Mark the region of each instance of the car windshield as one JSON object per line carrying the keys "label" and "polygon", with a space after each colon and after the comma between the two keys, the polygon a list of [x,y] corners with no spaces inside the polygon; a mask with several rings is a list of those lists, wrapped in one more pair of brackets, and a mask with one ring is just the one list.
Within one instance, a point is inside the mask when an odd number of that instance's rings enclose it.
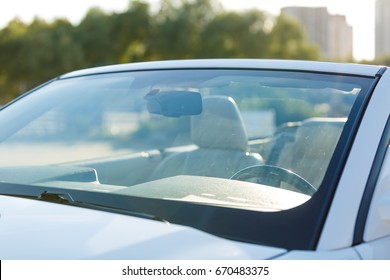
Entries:
{"label": "car windshield", "polygon": [[[299,206],[309,203],[321,189],[328,189],[329,178],[333,178],[340,169],[331,163],[341,160],[357,114],[352,114],[360,96],[367,94],[373,78],[332,74],[291,71],[230,69],[174,69],[108,73],[61,78],[51,81],[0,110],[0,181],[4,183],[43,187],[52,190],[82,191],[90,194],[101,193],[123,197],[143,199],[142,212],[153,214],[174,223],[183,224],[233,239],[280,246],[285,244],[270,241],[273,237],[255,237],[241,236],[229,227],[215,229],[210,225],[220,216],[203,213],[201,209],[222,209],[235,212],[221,212],[233,219],[245,220],[246,212],[250,217],[245,222],[249,225],[256,219],[254,215],[259,212],[264,218],[260,223],[265,226],[268,221],[267,214],[292,213]],[[121,209],[126,209],[124,205],[116,205]],[[351,121],[349,132],[345,129]],[[180,209],[170,205],[182,205]],[[148,199],[156,204],[147,204]]]}

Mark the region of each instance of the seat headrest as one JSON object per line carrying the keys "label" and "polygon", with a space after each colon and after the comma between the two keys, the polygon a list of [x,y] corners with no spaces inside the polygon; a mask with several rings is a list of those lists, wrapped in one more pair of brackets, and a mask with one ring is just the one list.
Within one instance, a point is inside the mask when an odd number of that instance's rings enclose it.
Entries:
{"label": "seat headrest", "polygon": [[191,137],[193,142],[197,145],[202,148],[227,149],[232,149],[246,151],[248,146],[247,134],[243,122],[240,112],[233,98],[226,96],[209,96],[203,98],[203,110],[201,115],[191,117]]}
{"label": "seat headrest", "polygon": [[301,126],[297,129],[296,136],[296,142],[294,149],[295,154],[302,158],[304,156],[308,159],[314,158],[319,159],[321,158],[330,160],[330,158],[333,153],[340,136],[346,120],[345,118],[311,118],[304,121]]}

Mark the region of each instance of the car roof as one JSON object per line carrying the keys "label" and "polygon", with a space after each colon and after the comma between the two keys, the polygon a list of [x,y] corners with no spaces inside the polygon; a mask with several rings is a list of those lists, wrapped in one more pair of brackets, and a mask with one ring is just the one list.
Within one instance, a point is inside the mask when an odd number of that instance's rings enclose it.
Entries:
{"label": "car roof", "polygon": [[75,71],[63,75],[59,78],[68,78],[87,75],[132,71],[156,70],[177,69],[199,69],[210,68],[227,69],[231,68],[240,69],[253,69],[276,70],[286,70],[290,71],[294,70],[316,72],[335,73],[352,75],[375,76],[383,66],[368,65],[348,63],[340,63],[296,60],[280,60],[258,59],[196,59],[192,60],[172,60],[145,62],[141,62],[97,67]]}

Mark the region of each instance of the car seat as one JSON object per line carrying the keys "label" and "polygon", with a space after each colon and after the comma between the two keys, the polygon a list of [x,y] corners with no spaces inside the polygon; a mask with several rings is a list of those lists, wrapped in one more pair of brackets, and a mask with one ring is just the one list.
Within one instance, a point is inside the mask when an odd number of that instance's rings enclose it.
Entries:
{"label": "car seat", "polygon": [[294,142],[290,144],[290,150],[286,146],[284,153],[281,154],[276,165],[289,169],[301,176],[309,182],[316,188],[320,186],[337,144],[346,120],[345,118],[310,118],[303,121],[301,125],[297,129]]}
{"label": "car seat", "polygon": [[254,165],[260,165],[264,163],[262,158],[258,153],[248,153],[248,142],[246,130],[240,113],[235,101],[231,97],[217,95],[219,96],[209,96],[203,98],[203,110],[201,114],[196,116],[191,116],[191,140],[197,147],[195,150],[175,153],[170,155],[161,162],[151,177],[152,180],[178,175],[195,175],[225,178],[229,178],[236,172],[246,167]]}

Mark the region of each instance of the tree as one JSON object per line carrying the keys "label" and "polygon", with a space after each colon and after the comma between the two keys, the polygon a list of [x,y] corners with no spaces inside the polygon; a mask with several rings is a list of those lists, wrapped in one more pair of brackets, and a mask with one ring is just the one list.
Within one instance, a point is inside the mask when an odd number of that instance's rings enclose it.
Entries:
{"label": "tree", "polygon": [[382,65],[390,66],[390,55],[386,55],[378,58],[373,59],[375,60],[369,61],[362,61],[361,63],[367,64]]}
{"label": "tree", "polygon": [[11,22],[0,34],[0,52],[8,55],[0,55],[0,62],[2,66],[0,71],[0,85],[2,99],[9,99],[15,97],[21,93],[38,85],[45,81],[65,72],[78,68],[85,67],[86,63],[83,59],[81,49],[78,44],[74,41],[74,27],[66,20],[59,19],[50,24],[38,18],[36,18],[29,26],[17,21]]}
{"label": "tree", "polygon": [[13,66],[13,60],[18,54],[20,46],[16,43],[27,33],[27,26],[23,22],[16,18],[10,22],[4,29],[0,30],[0,97],[0,104],[5,103],[11,99],[17,96],[21,91],[19,83],[15,83],[9,80],[13,74],[11,70]]}
{"label": "tree", "polygon": [[159,13],[152,13],[149,4],[143,0],[130,1],[128,9],[124,12],[108,14],[98,8],[91,8],[78,26],[74,26],[65,19],[58,19],[50,23],[38,18],[28,25],[15,18],[0,33],[0,102],[4,103],[31,88],[62,73],[80,68],[136,61],[193,58],[276,58],[299,59],[319,59],[319,50],[308,43],[302,30],[295,22],[282,16],[274,18],[259,10],[250,10],[242,12],[225,12],[217,0],[161,0]]}
{"label": "tree", "polygon": [[91,8],[76,30],[76,37],[77,41],[81,46],[85,60],[88,61],[89,66],[98,66],[115,63],[115,53],[113,27],[112,17],[103,12],[100,8]]}
{"label": "tree", "polygon": [[276,19],[274,26],[272,29],[270,39],[268,46],[268,57],[272,58],[287,59],[293,59],[316,60],[320,58],[320,53],[317,47],[313,45],[309,44],[302,29],[300,27],[295,21],[290,19],[283,15],[279,15]]}
{"label": "tree", "polygon": [[131,1],[128,10],[123,13],[115,14],[112,18],[112,29],[115,60],[121,63],[137,61],[147,60],[148,51],[150,48],[152,28],[152,18],[149,5],[150,4],[139,1]]}
{"label": "tree", "polygon": [[162,1],[161,8],[154,22],[153,35],[152,33],[151,56],[152,59],[167,59],[190,58],[196,57],[201,45],[200,35],[204,27],[213,19],[215,14],[218,10],[219,6],[214,0],[184,0],[180,1],[168,0]]}
{"label": "tree", "polygon": [[243,13],[229,12],[222,13],[215,17],[204,29],[201,36],[201,48],[199,56],[204,57],[210,57],[241,58],[248,57],[255,58],[266,57],[266,53],[267,39],[269,36],[266,29],[266,16],[263,12],[256,10],[252,10]]}

